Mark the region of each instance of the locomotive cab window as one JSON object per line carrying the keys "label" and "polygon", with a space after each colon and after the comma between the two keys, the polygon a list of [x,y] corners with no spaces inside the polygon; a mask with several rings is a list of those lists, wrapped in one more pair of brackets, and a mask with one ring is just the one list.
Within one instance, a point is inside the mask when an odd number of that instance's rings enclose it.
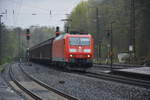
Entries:
{"label": "locomotive cab window", "polygon": [[86,37],[71,37],[70,40],[70,45],[90,45],[90,38]]}

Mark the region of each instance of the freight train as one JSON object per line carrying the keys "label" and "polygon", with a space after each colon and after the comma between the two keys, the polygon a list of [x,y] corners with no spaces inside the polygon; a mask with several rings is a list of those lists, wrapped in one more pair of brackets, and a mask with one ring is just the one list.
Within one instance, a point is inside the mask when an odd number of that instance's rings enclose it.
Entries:
{"label": "freight train", "polygon": [[51,38],[39,44],[34,46],[29,49],[29,57],[30,61],[38,62],[43,63],[47,63],[55,65],[62,67],[73,69],[86,69],[90,67],[92,67],[93,63],[92,61],[94,54],[93,55],[94,49],[94,41],[92,35],[88,34],[80,34],[79,32],[65,33],[56,32],[56,37]]}

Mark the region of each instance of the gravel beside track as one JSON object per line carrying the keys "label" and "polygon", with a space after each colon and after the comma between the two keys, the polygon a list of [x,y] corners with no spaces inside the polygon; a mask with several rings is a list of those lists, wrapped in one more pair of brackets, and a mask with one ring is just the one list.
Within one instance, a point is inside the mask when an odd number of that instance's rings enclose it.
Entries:
{"label": "gravel beside track", "polygon": [[53,87],[68,94],[72,95],[82,100],[150,100],[150,89],[142,88],[130,85],[118,83],[116,82],[107,81],[99,79],[87,77],[75,74],[73,74],[62,72],[52,69],[51,69],[48,67],[44,67],[40,65],[34,64],[31,65],[33,66],[23,66],[23,69],[31,75],[32,75],[40,80]]}
{"label": "gravel beside track", "polygon": [[15,64],[10,67],[13,68],[12,71],[14,73],[11,73],[11,77],[13,77],[13,81],[14,79],[16,84],[16,80],[18,85],[19,83],[19,87],[20,85],[22,89],[22,86],[24,90],[28,92],[25,93],[27,93],[31,96],[36,100],[78,100],[78,99],[71,97],[67,95],[61,94],[60,96],[60,93],[52,91],[52,89],[47,89],[47,86],[45,89],[44,85],[40,85],[43,83],[39,82],[39,80],[34,81],[33,79],[28,77],[28,75],[27,75],[23,72],[22,71],[19,66],[19,62],[18,64]]}
{"label": "gravel beside track", "polygon": [[21,94],[14,90],[12,88],[9,83],[11,80],[9,76],[8,71],[9,64],[5,66],[5,70],[1,73],[0,74],[0,100],[25,100],[24,96],[23,98]]}

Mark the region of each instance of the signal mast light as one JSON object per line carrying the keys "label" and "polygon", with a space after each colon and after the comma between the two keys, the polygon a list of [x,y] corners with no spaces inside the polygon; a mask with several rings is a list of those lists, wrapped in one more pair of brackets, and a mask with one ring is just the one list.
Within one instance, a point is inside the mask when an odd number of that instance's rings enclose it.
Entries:
{"label": "signal mast light", "polygon": [[30,35],[31,37],[30,30],[28,28],[26,31],[26,36],[27,40],[30,40]]}
{"label": "signal mast light", "polygon": [[56,37],[60,35],[60,31],[58,25],[56,28],[56,33],[55,31]]}

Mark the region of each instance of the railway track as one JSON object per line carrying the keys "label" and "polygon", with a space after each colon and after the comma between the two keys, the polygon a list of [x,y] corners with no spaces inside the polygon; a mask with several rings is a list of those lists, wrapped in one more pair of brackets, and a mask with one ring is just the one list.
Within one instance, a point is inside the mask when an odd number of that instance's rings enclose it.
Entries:
{"label": "railway track", "polygon": [[[44,83],[39,80],[35,78],[34,78],[26,73],[22,68],[20,65],[19,67],[22,72],[30,81],[29,83],[28,81],[28,84],[25,82],[18,81],[16,77],[15,79],[15,75],[13,71],[12,66],[10,66],[9,69],[9,74],[11,79],[20,89],[24,91],[27,95],[36,100],[78,100],[78,99],[67,94],[60,92],[60,91],[53,88]],[[33,90],[33,87],[37,87],[35,88]],[[39,92],[40,91],[42,92]]]}
{"label": "railway track", "polygon": [[[137,65],[123,64],[113,64],[113,68],[116,69],[128,68],[132,68],[143,67],[143,65]],[[110,68],[111,67],[110,64],[102,64],[94,63],[95,66],[105,67],[106,68]]]}
{"label": "railway track", "polygon": [[[95,62],[94,67],[100,68],[98,69],[106,69],[110,70],[111,68],[112,67],[108,64],[96,64]],[[117,69],[130,68],[130,67],[123,66],[119,65],[121,66],[115,65],[112,66],[113,69]]]}
{"label": "railway track", "polygon": [[126,84],[133,85],[146,88],[150,88],[150,81],[145,80],[137,79],[126,77],[115,75],[103,73],[99,73],[87,72],[74,72],[72,73],[78,74],[89,77],[100,79],[111,81],[113,81]]}
{"label": "railway track", "polygon": [[[150,81],[146,80],[145,81],[143,77],[143,79],[138,78],[140,79],[136,79],[133,77],[129,77],[125,76],[127,77],[124,76],[116,75],[109,73],[102,72],[98,73],[88,71],[84,72],[86,71],[71,70],[60,70],[60,68],[59,71],[61,71],[69,73],[77,74],[90,77],[95,78],[102,79],[106,80],[113,81],[126,84],[133,85],[146,88],[150,88]],[[111,68],[107,66],[105,66],[103,67],[102,68],[110,69]],[[115,69],[119,69],[121,68],[117,68]],[[58,69],[56,69],[54,70],[58,70]]]}

